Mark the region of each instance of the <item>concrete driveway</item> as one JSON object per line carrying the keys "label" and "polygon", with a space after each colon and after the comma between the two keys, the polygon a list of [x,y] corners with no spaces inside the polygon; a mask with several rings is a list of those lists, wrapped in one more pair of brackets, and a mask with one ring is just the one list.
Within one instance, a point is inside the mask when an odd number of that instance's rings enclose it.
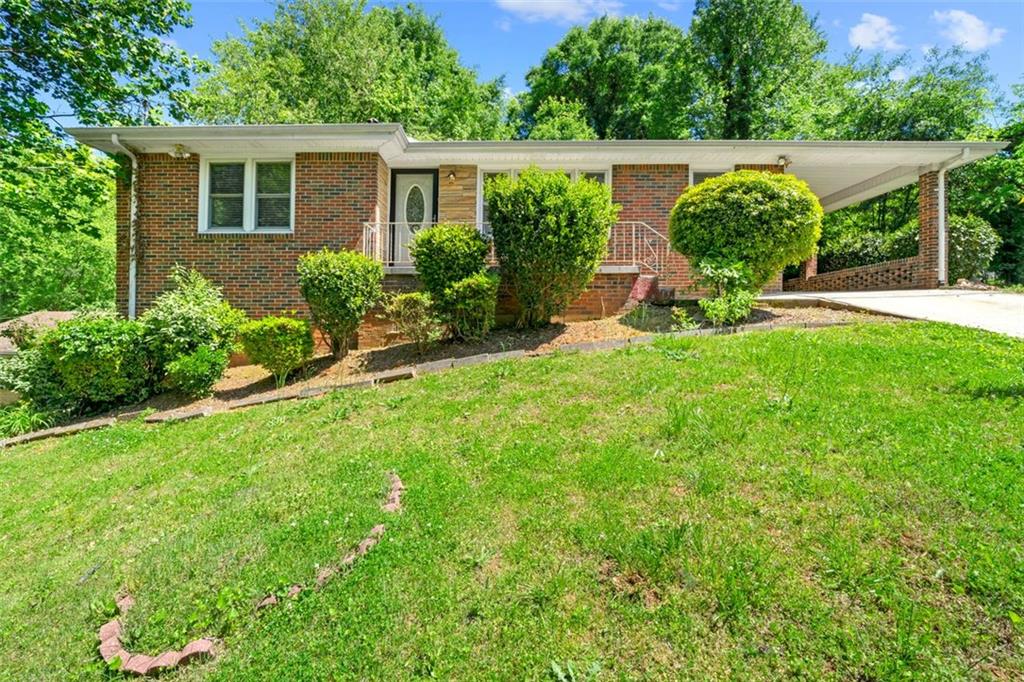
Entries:
{"label": "concrete driveway", "polygon": [[820,299],[866,310],[909,318],[946,322],[968,327],[978,328],[1024,338],[1024,295],[998,292],[949,289],[911,290],[856,292],[789,292],[765,295],[764,300]]}

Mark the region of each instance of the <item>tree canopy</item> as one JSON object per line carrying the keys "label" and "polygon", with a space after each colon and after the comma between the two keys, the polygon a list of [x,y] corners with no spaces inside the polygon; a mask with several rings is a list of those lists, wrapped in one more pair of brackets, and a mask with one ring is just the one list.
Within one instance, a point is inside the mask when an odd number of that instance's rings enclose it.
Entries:
{"label": "tree canopy", "polygon": [[597,135],[586,120],[586,113],[581,102],[552,97],[546,100],[539,106],[535,115],[535,121],[529,132],[529,139],[538,140],[590,140],[597,139]]}
{"label": "tree canopy", "polygon": [[448,43],[436,21],[417,6],[367,8],[365,0],[283,0],[271,19],[243,27],[241,35],[214,42],[215,68],[187,100],[189,116],[202,123],[302,123],[383,121],[401,123],[415,137],[458,139],[495,137],[502,131],[501,80],[480,82],[475,71],[460,64],[456,51]]}

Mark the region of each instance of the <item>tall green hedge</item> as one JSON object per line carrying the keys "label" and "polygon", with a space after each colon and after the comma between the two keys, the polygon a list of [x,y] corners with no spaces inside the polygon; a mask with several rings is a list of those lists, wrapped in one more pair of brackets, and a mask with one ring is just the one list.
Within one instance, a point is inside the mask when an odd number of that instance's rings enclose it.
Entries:
{"label": "tall green hedge", "polygon": [[308,253],[300,257],[297,267],[300,289],[311,310],[314,323],[328,339],[334,356],[341,358],[347,353],[351,340],[363,318],[382,297],[383,268],[381,264],[358,253],[344,250],[335,252],[325,248],[320,251]]}
{"label": "tall green hedge", "polygon": [[823,211],[819,202],[805,182],[791,175],[754,171],[736,171],[709,179],[685,191],[679,198],[670,215],[669,230],[672,247],[694,262],[716,259],[745,263],[751,270],[753,287],[760,288],[788,265],[798,263],[813,255],[820,233]]}
{"label": "tall green hedge", "polygon": [[589,179],[573,181],[562,171],[549,172],[532,167],[521,172],[517,178],[498,176],[489,180],[485,189],[496,253],[500,266],[502,279],[508,284],[520,305],[519,326],[531,327],[547,324],[552,316],[561,313],[586,289],[606,255],[608,235],[618,216],[619,206],[612,204],[610,187]]}

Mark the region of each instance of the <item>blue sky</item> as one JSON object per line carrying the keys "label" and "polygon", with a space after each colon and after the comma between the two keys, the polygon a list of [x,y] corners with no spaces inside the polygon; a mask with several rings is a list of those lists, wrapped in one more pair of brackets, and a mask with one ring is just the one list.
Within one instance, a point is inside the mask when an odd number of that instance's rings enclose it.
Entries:
{"label": "blue sky", "polygon": [[[1013,83],[1024,82],[1024,3],[1020,0],[942,2],[933,0],[869,2],[823,1],[803,3],[811,14],[816,14],[829,39],[831,56],[837,60],[858,45],[869,53],[898,54],[907,51],[916,59],[925,47],[962,44],[972,52],[988,51],[991,66],[1004,92]],[[523,90],[526,70],[540,61],[547,48],[556,43],[571,25],[584,23],[603,13],[646,16],[651,13],[687,27],[693,10],[693,2],[680,0],[435,0],[422,3],[431,14],[437,15],[450,43],[459,51],[464,64],[476,67],[484,78],[504,76],[511,91]],[[273,12],[273,3],[246,0],[193,0],[194,27],[179,31],[172,37],[181,48],[208,58],[212,41],[238,32],[239,21],[269,17]]]}

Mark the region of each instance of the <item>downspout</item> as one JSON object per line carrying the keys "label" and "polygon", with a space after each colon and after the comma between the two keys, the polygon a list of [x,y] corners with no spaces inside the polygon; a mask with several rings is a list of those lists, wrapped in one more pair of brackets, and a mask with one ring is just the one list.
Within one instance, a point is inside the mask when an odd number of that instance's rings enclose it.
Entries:
{"label": "downspout", "polygon": [[120,142],[118,135],[115,133],[110,136],[113,145],[123,151],[131,160],[130,204],[128,233],[128,319],[135,319],[136,315],[137,283],[137,262],[136,229],[138,210],[137,183],[138,177],[138,160],[135,154],[126,146]]}
{"label": "downspout", "polygon": [[939,166],[937,178],[938,224],[938,278],[940,285],[948,285],[948,245],[946,199],[946,172],[953,163],[960,161],[966,162],[969,156],[969,148],[964,147],[959,155],[945,161]]}

